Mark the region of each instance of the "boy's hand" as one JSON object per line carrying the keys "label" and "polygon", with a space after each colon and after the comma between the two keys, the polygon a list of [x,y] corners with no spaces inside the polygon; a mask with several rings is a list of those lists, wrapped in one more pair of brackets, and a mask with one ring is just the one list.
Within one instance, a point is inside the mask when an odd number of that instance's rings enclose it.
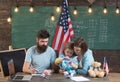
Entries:
{"label": "boy's hand", "polygon": [[70,66],[71,66],[76,69],[78,68],[78,65],[74,64],[73,62],[69,62]]}
{"label": "boy's hand", "polygon": [[69,62],[70,66],[74,67],[73,66],[73,63],[71,61]]}

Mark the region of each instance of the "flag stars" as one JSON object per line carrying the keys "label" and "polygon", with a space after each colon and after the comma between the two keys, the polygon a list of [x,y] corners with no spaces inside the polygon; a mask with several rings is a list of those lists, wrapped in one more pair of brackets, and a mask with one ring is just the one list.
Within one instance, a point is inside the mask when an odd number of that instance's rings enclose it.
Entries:
{"label": "flag stars", "polygon": [[73,38],[74,34],[72,27],[72,24],[67,22],[71,22],[70,17],[70,15],[67,6],[68,8],[68,5],[67,0],[63,0],[62,9],[58,23],[57,28],[57,29],[54,40],[53,41],[52,47],[56,50],[58,50],[58,54],[60,54],[63,50],[64,44],[65,44],[71,40]]}
{"label": "flag stars", "polygon": [[64,30],[64,33],[66,33],[66,30]]}
{"label": "flag stars", "polygon": [[58,25],[59,23],[59,25],[64,27],[64,32],[65,34],[67,29],[68,31],[68,24],[69,26],[68,21],[69,16],[70,17],[69,13],[66,2],[64,2],[62,6],[61,18],[60,16],[59,21]]}

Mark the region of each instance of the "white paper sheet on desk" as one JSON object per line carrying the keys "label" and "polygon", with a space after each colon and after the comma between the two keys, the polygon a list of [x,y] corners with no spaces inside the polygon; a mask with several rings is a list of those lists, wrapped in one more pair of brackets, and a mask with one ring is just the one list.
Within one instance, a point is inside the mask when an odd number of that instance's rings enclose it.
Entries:
{"label": "white paper sheet on desk", "polygon": [[75,76],[71,78],[71,80],[78,81],[91,81],[87,78],[82,76]]}
{"label": "white paper sheet on desk", "polygon": [[42,74],[30,74],[33,76],[40,76]]}

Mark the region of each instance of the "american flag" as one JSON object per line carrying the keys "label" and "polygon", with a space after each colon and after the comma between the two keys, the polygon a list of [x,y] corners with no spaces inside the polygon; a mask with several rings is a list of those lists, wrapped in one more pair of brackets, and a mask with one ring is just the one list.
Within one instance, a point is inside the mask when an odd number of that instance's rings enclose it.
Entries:
{"label": "american flag", "polygon": [[103,69],[107,75],[109,72],[109,70],[107,61],[106,57],[104,57],[103,68]]}
{"label": "american flag", "polygon": [[72,23],[70,17],[70,15],[68,9],[68,4],[67,0],[63,0],[62,6],[62,10],[60,15],[58,23],[57,22],[56,32],[54,36],[53,43],[52,44],[52,48],[56,50],[57,50],[58,54],[61,54],[63,50],[64,45],[68,42],[71,41],[71,40],[74,36],[73,28],[72,27]]}

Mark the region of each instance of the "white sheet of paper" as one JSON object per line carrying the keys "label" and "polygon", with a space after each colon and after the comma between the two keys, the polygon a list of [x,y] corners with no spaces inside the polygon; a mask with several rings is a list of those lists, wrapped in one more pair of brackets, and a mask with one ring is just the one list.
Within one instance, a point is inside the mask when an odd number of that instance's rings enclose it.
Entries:
{"label": "white sheet of paper", "polygon": [[40,76],[42,74],[30,74],[33,76]]}
{"label": "white sheet of paper", "polygon": [[91,81],[87,78],[82,76],[75,76],[71,78],[71,80],[78,81]]}

